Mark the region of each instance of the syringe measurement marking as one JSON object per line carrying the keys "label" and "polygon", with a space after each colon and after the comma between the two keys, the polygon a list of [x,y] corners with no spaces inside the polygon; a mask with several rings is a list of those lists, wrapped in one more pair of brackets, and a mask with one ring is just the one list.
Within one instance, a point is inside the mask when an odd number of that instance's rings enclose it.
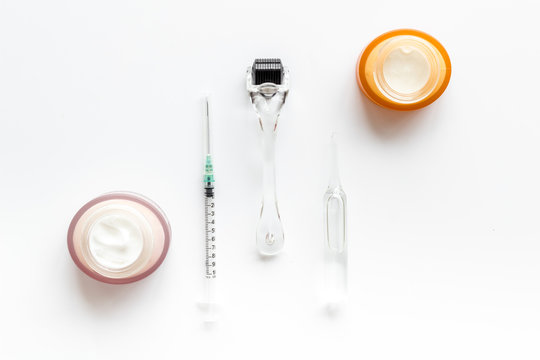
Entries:
{"label": "syringe measurement marking", "polygon": [[206,232],[206,257],[205,261],[206,271],[206,278],[215,278],[216,274],[215,265],[216,267],[215,257],[216,259],[215,244],[215,222],[214,217],[215,213],[213,209],[214,207],[214,201],[213,197],[206,197],[205,216],[206,224],[205,222]]}

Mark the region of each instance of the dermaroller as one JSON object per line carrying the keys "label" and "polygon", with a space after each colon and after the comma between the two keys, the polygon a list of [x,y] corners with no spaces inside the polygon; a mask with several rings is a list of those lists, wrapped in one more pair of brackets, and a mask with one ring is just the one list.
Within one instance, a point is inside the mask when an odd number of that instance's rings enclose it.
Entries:
{"label": "dermaroller", "polygon": [[275,145],[276,133],[280,111],[286,100],[289,89],[289,73],[287,68],[283,66],[280,59],[272,58],[270,59],[256,59],[251,67],[247,69],[246,87],[253,105],[258,117],[258,121],[262,138],[263,162],[263,197],[259,219],[256,232],[256,242],[259,252],[264,255],[273,255],[277,253],[283,248],[284,242],[283,228],[279,213],[277,201],[275,181]]}

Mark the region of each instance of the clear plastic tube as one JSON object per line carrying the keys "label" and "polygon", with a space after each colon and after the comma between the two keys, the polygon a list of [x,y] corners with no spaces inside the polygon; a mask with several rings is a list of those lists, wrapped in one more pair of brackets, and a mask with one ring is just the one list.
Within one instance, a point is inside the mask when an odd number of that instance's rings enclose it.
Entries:
{"label": "clear plastic tube", "polygon": [[337,305],[345,302],[347,298],[347,278],[348,256],[347,231],[347,200],[340,181],[337,159],[337,147],[334,134],[333,134],[331,148],[331,172],[329,184],[324,196],[324,232],[325,236],[324,251],[324,290],[325,302],[329,305]]}

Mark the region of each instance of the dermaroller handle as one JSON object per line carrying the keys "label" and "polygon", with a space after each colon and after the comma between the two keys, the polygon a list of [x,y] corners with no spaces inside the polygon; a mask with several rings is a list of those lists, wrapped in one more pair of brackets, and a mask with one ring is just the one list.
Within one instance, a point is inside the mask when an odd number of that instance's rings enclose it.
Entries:
{"label": "dermaroller handle", "polygon": [[[289,90],[288,69],[282,68],[280,59],[270,59],[262,60],[255,60],[254,66],[247,69],[246,85],[251,101],[258,116],[262,139],[263,171],[263,197],[259,219],[256,230],[256,244],[260,253],[264,255],[273,255],[277,253],[283,248],[284,240],[283,229],[280,218],[277,201],[275,179],[275,139],[280,111],[286,99]],[[254,81],[254,75],[258,80]]]}
{"label": "dermaroller handle", "polygon": [[259,120],[262,133],[263,173],[263,197],[260,216],[256,232],[256,241],[258,250],[263,254],[268,255],[272,255],[277,253],[283,248],[284,242],[284,237],[282,224],[280,218],[277,201],[275,181],[275,143],[278,114],[267,114],[262,113]]}

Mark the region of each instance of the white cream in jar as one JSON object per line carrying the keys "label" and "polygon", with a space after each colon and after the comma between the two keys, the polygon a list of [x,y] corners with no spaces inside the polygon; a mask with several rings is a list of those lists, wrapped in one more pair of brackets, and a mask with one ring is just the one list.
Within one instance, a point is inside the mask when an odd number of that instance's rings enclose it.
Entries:
{"label": "white cream in jar", "polygon": [[71,222],[68,232],[68,249],[75,263],[84,273],[99,281],[115,284],[123,284],[139,280],[147,276],[157,269],[164,259],[169,246],[171,230],[168,222],[164,214],[155,203],[140,195],[132,193],[109,193],[90,201],[79,210]]}
{"label": "white cream in jar", "polygon": [[425,55],[415,47],[411,46],[400,46],[390,51],[383,63],[383,75],[386,82],[392,89],[401,94],[412,94],[421,90],[427,83],[430,77],[431,71],[431,67]]}
{"label": "white cream in jar", "polygon": [[105,267],[116,270],[121,269],[133,264],[139,257],[143,249],[144,239],[143,232],[138,222],[133,217],[121,213],[103,216],[95,222],[89,232],[89,250],[96,262]]}

